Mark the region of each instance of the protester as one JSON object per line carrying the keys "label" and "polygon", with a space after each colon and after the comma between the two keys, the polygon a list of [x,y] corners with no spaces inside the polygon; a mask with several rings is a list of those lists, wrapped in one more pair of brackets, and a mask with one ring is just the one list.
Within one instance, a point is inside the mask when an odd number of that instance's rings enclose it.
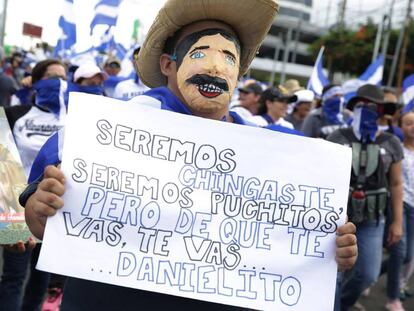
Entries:
{"label": "protester", "polygon": [[[34,159],[40,149],[49,137],[63,126],[66,108],[62,98],[66,88],[66,73],[65,68],[59,60],[49,59],[38,63],[33,69],[31,82],[36,93],[34,105],[14,106],[6,109],[6,115],[16,143],[26,174],[28,175]],[[39,243],[33,251],[29,248],[20,252],[16,252],[7,248],[3,248],[3,274],[0,286],[0,305],[9,310],[35,310],[40,307],[49,282],[49,273],[42,272],[34,269],[36,264],[40,249]],[[26,276],[29,263],[30,263],[30,275],[23,298],[22,305],[21,300],[23,285]]]}
{"label": "protester", "polygon": [[[18,86],[12,78],[8,76],[2,71],[0,71],[0,106],[5,107],[9,107],[11,103],[11,98],[13,94],[17,91],[19,87]],[[3,54],[0,50],[0,62],[3,63],[4,59]]]}
{"label": "protester", "polygon": [[259,83],[256,82],[247,84],[243,87],[238,89],[239,93],[239,105],[232,106],[231,111],[235,112],[245,119],[248,119],[257,114],[259,102],[261,95],[263,91],[262,87]]}
{"label": "protester", "polygon": [[[237,113],[228,110],[230,99],[239,77],[245,73],[259,46],[273,22],[277,9],[276,2],[269,0],[254,1],[225,0],[217,1],[195,0],[184,1],[168,0],[153,24],[142,47],[137,64],[139,74],[144,83],[153,88],[143,96],[135,97],[135,102],[150,103],[163,109],[179,113],[240,124],[246,123]],[[239,308],[150,292],[120,287],[84,280],[68,278],[61,310],[136,310],[137,305],[155,310],[167,309],[188,310],[235,310]],[[64,177],[61,171],[56,166],[49,166],[45,169],[43,180],[29,186],[27,190],[21,197],[21,201],[26,207],[26,218],[31,230],[39,237],[43,236],[46,217],[54,215],[63,205]],[[340,269],[349,268],[356,261],[356,247],[353,233],[354,227],[350,222],[338,228],[337,245],[337,261]],[[53,137],[42,150],[46,152],[50,144],[57,143]],[[187,3],[191,10],[183,10]],[[58,162],[58,152],[55,159]]]}
{"label": "protester", "polygon": [[[404,310],[401,304],[400,297],[400,292],[402,269],[407,247],[406,244],[407,239],[405,233],[400,241],[392,245],[388,245],[386,240],[384,241],[389,253],[388,259],[384,261],[382,269],[387,272],[387,295],[388,301],[386,307],[387,310],[394,311]],[[393,116],[395,115],[399,105],[397,97],[394,91],[388,88],[383,88],[384,96],[384,103],[380,106],[379,113],[379,118],[377,122],[379,131],[386,132],[396,136],[402,143],[403,140],[403,134],[400,128],[393,124]],[[384,238],[386,237],[393,218],[387,216],[385,226],[385,233]],[[403,215],[403,224],[404,232],[406,226],[405,213]],[[392,211],[389,205],[387,214],[391,215]]]}
{"label": "protester", "polygon": [[104,71],[107,75],[107,80],[106,78],[104,82],[104,86],[105,94],[109,97],[114,97],[114,92],[117,85],[119,83],[124,80],[125,80],[125,77],[119,77],[119,73],[121,72],[121,63],[117,58],[110,56],[105,62],[103,67]]}
{"label": "protester", "polygon": [[[142,94],[146,91],[150,89],[142,83],[137,73],[135,73],[134,78],[125,80],[118,83],[114,91],[113,97],[118,99],[127,100]],[[133,53],[133,58],[135,62],[138,58],[138,54],[140,49],[140,47],[136,49],[135,49]]]}
{"label": "protester", "polygon": [[350,194],[348,202],[348,217],[357,225],[358,258],[352,273],[344,277],[340,298],[341,311],[346,311],[355,304],[362,292],[377,280],[380,272],[382,253],[382,246],[384,230],[384,212],[386,208],[388,192],[391,197],[392,214],[387,216],[392,218],[387,237],[387,245],[391,246],[396,244],[402,236],[402,195],[401,164],[403,155],[399,140],[391,134],[378,131],[377,121],[379,117],[380,105],[383,105],[384,94],[379,87],[368,84],[358,88],[356,95],[348,102],[348,109],[353,110],[354,116],[352,127],[334,131],[327,139],[333,142],[352,147],[353,155],[352,171],[350,185]]}
{"label": "protester", "polygon": [[22,68],[23,60],[23,54],[20,52],[14,52],[10,58],[10,60],[4,70],[4,73],[13,79],[15,86],[17,84],[18,88],[22,88],[21,81],[24,77],[24,69]]}
{"label": "protester", "polygon": [[305,119],[301,130],[305,135],[309,137],[326,139],[326,137],[337,129],[343,127],[347,127],[342,114],[344,101],[342,88],[339,85],[331,84],[323,88],[321,101],[322,103],[322,107],[318,108],[310,113]]}
{"label": "protester", "polygon": [[110,57],[105,61],[103,69],[106,72],[108,76],[116,76],[120,73],[121,69],[121,64],[120,60],[114,57]]}
{"label": "protester", "polygon": [[400,284],[400,298],[403,299],[412,295],[408,282],[414,271],[414,193],[414,112],[412,111],[402,115],[401,120],[401,126],[404,135],[403,148],[404,153],[403,168],[403,187],[404,219],[405,229],[404,234],[406,247],[405,252],[404,264]]}
{"label": "protester", "polygon": [[296,96],[283,95],[281,92],[273,88],[271,88],[264,91],[260,97],[259,104],[258,115],[250,118],[248,120],[257,125],[263,127],[274,124],[278,125],[292,129],[294,128],[292,124],[284,119],[287,113],[289,103],[291,103],[297,100]]}
{"label": "protester", "polygon": [[108,74],[104,71],[103,71],[96,65],[92,63],[86,63],[81,65],[74,71],[73,78],[73,82],[68,82],[68,89],[65,95],[65,102],[68,103],[68,97],[70,92],[80,92],[98,95],[104,95],[104,89],[103,82],[108,78]]}
{"label": "protester", "polygon": [[32,86],[36,93],[33,105],[15,106],[6,109],[6,115],[18,148],[24,169],[28,176],[32,163],[37,153],[49,137],[57,131],[63,126],[62,112],[66,114],[64,104],[60,99],[63,94],[66,90],[66,73],[64,65],[58,60],[50,59],[38,63],[33,70],[31,82]]}
{"label": "protester", "polygon": [[292,112],[285,117],[285,120],[293,125],[295,129],[299,131],[302,129],[303,123],[305,119],[309,114],[311,110],[312,105],[314,98],[314,93],[309,90],[300,90],[292,94],[298,97],[296,101],[292,103]]}
{"label": "protester", "polygon": [[398,101],[397,95],[392,89],[388,88],[383,88],[384,96],[384,101],[383,110],[380,117],[378,121],[379,130],[388,132],[395,135],[399,138],[402,143],[403,137],[402,130],[398,126],[394,124],[394,120],[395,116],[402,106]]}

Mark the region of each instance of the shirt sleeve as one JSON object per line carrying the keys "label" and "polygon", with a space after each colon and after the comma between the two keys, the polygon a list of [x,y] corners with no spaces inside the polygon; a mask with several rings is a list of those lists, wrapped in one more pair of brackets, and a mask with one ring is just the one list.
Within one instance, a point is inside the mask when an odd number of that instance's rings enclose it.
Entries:
{"label": "shirt sleeve", "polygon": [[304,135],[308,137],[312,137],[316,138],[318,136],[317,133],[317,125],[316,123],[317,119],[314,114],[309,114],[305,119],[303,123],[301,131]]}
{"label": "shirt sleeve", "polygon": [[404,157],[404,153],[401,144],[399,140],[396,136],[392,135],[390,136],[389,143],[390,149],[392,156],[392,163],[395,163],[401,161]]}

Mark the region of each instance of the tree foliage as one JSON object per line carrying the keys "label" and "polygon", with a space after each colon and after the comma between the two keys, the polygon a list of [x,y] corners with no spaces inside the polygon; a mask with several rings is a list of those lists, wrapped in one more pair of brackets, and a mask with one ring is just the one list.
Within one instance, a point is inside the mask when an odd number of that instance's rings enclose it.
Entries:
{"label": "tree foliage", "polygon": [[[325,62],[324,66],[328,68],[330,72],[338,72],[347,73],[354,76],[358,76],[362,74],[372,61],[372,55],[374,48],[377,30],[377,25],[372,22],[372,20],[368,20],[365,24],[361,24],[357,30],[352,30],[347,28],[337,29],[331,29],[327,34],[316,41],[310,46],[310,50],[314,57],[316,58],[321,46],[325,46],[324,58]],[[391,30],[389,43],[385,65],[384,80],[387,80],[398,39],[399,30]],[[414,72],[414,39],[410,39],[408,44],[405,71],[404,77]],[[414,38],[414,24],[411,22],[408,38]]]}

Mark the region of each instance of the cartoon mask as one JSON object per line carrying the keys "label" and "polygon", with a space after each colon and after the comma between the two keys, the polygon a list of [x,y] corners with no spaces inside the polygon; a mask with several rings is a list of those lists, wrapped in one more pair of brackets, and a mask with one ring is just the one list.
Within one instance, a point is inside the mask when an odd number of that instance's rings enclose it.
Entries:
{"label": "cartoon mask", "polygon": [[216,31],[216,33],[201,36],[195,43],[191,44],[191,39],[186,38],[178,45],[176,53],[177,57],[177,80],[178,88],[182,95],[190,110],[205,113],[213,113],[221,110],[226,111],[237,83],[240,61],[239,50],[236,46],[235,42],[231,40],[217,30],[206,30],[212,32]]}

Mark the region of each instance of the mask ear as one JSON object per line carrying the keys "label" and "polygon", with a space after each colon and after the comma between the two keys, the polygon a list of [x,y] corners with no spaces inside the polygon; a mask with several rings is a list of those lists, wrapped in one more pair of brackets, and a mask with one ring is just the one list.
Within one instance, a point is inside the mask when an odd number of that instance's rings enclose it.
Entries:
{"label": "mask ear", "polygon": [[175,74],[176,72],[176,62],[172,59],[171,55],[165,53],[161,55],[160,60],[160,69],[163,75],[167,77],[171,76],[171,74]]}

